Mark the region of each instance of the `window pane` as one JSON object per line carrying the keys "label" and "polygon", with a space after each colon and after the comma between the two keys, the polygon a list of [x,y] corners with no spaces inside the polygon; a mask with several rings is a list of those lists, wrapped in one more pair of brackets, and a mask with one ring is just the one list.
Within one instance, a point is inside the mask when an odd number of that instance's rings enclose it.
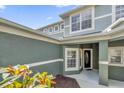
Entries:
{"label": "window pane", "polygon": [[92,9],[88,10],[85,12],[84,12],[81,14],[82,18],[81,25],[81,29],[84,29],[91,28],[92,24],[92,10],[90,10]]}
{"label": "window pane", "polygon": [[73,24],[72,25],[72,32],[80,30],[80,23],[75,23]]}
{"label": "window pane", "polygon": [[75,23],[80,21],[80,15],[79,14],[75,16],[72,16],[72,23]]}
{"label": "window pane", "polygon": [[55,26],[55,31],[58,31],[59,28],[57,27],[59,26]]}
{"label": "window pane", "polygon": [[47,28],[46,28],[42,30],[44,31],[42,32],[47,32]]}
{"label": "window pane", "polygon": [[68,59],[67,62],[68,60],[67,67],[75,67],[76,65],[76,59]]}
{"label": "window pane", "polygon": [[80,30],[80,15],[78,14],[79,15],[72,16],[71,20],[71,24],[72,32]]}
{"label": "window pane", "polygon": [[122,53],[121,49],[111,49],[110,54],[110,62],[113,63],[119,63],[120,65],[121,61],[122,54],[121,51]]}
{"label": "window pane", "polygon": [[120,9],[120,5],[117,5],[116,8],[118,11]]}
{"label": "window pane", "polygon": [[82,29],[91,28],[91,19],[89,20],[82,21]]}
{"label": "window pane", "polygon": [[68,51],[67,54],[67,67],[76,67],[76,51]]}
{"label": "window pane", "polygon": [[117,5],[116,8],[116,20],[120,18],[124,17],[124,5]]}
{"label": "window pane", "polygon": [[53,28],[51,28],[53,27],[49,28],[49,32],[53,32]]}
{"label": "window pane", "polygon": [[64,29],[64,24],[61,24],[61,29]]}

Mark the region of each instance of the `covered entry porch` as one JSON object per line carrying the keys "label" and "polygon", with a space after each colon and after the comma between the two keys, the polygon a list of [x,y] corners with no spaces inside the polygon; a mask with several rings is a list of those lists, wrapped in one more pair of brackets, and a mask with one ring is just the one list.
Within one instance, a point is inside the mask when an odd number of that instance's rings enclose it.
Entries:
{"label": "covered entry porch", "polygon": [[80,73],[79,74],[67,75],[68,77],[75,78],[78,83],[79,84],[81,88],[109,88],[107,87],[112,88],[124,88],[124,82],[123,81],[119,81],[111,79],[109,79],[109,81],[107,82],[109,82],[108,86],[101,85],[98,83],[99,79],[99,76],[98,71],[94,70],[90,71],[85,70]]}
{"label": "covered entry porch", "polygon": [[[64,44],[65,44],[63,48],[64,49],[66,50],[66,48],[75,48],[74,53],[70,56],[67,56],[67,51],[63,52],[65,53],[65,55],[64,74],[78,74],[83,72],[87,67],[85,63],[90,62],[90,65],[87,66],[89,67],[88,69],[89,71],[93,71],[95,69],[99,70],[98,71],[98,78],[97,80],[99,84],[104,85],[110,85],[110,79],[121,81],[124,81],[124,73],[123,75],[124,69],[124,19],[120,19],[114,23],[110,26],[100,33],[97,33],[92,35],[88,35],[73,37],[65,39]],[[85,49],[88,49],[92,51],[90,54],[87,50],[85,52]],[[67,63],[69,63],[71,64],[69,67]],[[79,52],[83,49],[84,49],[83,52]],[[75,55],[73,56],[72,56],[73,54]],[[93,77],[91,76],[90,76],[91,78]],[[72,62],[73,64],[70,63]],[[87,51],[88,53],[86,53]],[[87,56],[88,54],[88,58]],[[91,70],[89,70],[90,68]],[[74,61],[71,61],[72,60]]]}
{"label": "covered entry porch", "polygon": [[[85,74],[84,77],[87,74],[87,75],[93,73],[91,74],[95,74],[96,75],[92,77],[95,79],[95,83],[97,83],[98,85],[99,79],[99,50],[101,51],[99,47],[99,42],[94,42],[96,43],[87,43],[83,44],[71,45],[66,45],[63,47],[64,51],[64,56],[65,60],[64,65],[64,74],[69,75],[78,74],[82,73],[81,75],[82,77],[83,73]],[[86,71],[87,73],[85,73]],[[83,76],[82,78],[84,78]],[[97,72],[94,72],[95,71]]]}
{"label": "covered entry porch", "polygon": [[[120,81],[124,81],[124,73],[123,75],[124,69],[124,19],[119,19],[119,20],[115,22],[110,26],[103,31],[99,32],[101,33],[96,33],[88,35],[84,35],[75,37],[68,37],[63,40],[64,45],[63,46],[65,62],[64,65],[64,74],[77,74],[81,73],[87,69],[88,71],[92,71],[95,69],[99,70],[98,71],[98,78],[97,80],[99,84],[104,85],[109,85],[109,79],[119,80]],[[87,64],[88,62],[88,66]],[[91,77],[92,79],[92,76]]]}
{"label": "covered entry porch", "polygon": [[[124,39],[120,39],[116,40],[102,40],[98,42],[92,43],[83,44],[71,45],[65,45],[64,48],[65,51],[63,52],[65,53],[64,74],[72,76],[78,80],[86,83],[86,84],[90,84],[91,86],[94,84],[96,84],[96,87],[101,87],[100,85],[104,85],[110,86],[110,85],[114,87],[116,84],[123,85],[123,82],[119,83],[120,80],[121,81],[123,81],[124,79],[123,70],[124,72],[123,60],[124,48],[123,50],[124,44]],[[119,80],[118,82],[112,80]],[[80,83],[82,82],[78,82]],[[97,84],[101,84],[99,85]],[[91,83],[88,83],[89,82]]]}

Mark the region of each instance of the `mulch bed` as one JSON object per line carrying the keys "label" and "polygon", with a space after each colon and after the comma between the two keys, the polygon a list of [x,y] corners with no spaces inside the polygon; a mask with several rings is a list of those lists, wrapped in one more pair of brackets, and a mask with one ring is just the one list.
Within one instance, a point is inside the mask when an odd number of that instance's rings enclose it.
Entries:
{"label": "mulch bed", "polygon": [[67,77],[62,75],[56,75],[56,78],[54,80],[56,83],[55,88],[80,88],[79,84],[77,82],[74,78]]}

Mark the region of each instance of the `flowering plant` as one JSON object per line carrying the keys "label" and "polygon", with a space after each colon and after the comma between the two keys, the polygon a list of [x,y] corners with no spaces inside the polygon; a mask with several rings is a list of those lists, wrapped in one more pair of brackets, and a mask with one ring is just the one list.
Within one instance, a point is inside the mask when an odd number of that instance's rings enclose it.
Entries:
{"label": "flowering plant", "polygon": [[25,65],[19,65],[13,66],[9,65],[8,67],[4,68],[0,68],[0,72],[2,72],[2,76],[3,80],[0,83],[0,87],[5,88],[49,88],[54,87],[55,83],[56,84],[53,80],[55,77],[52,76],[54,75],[49,75],[48,72],[37,73],[32,75],[33,72],[29,69],[29,66]]}

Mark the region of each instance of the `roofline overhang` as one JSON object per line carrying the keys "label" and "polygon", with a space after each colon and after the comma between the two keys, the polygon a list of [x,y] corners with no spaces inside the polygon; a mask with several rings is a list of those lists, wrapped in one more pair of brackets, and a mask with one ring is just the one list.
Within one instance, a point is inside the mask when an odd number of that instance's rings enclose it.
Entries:
{"label": "roofline overhang", "polygon": [[63,23],[63,20],[61,20],[56,22],[55,22],[41,27],[40,27],[35,30],[43,29],[47,27],[48,27],[59,24]]}
{"label": "roofline overhang", "polygon": [[[36,32],[36,30],[30,28],[19,24],[3,18],[0,18],[0,23],[3,25],[7,25],[5,26],[12,27],[13,28],[22,30],[24,32],[34,35],[45,39],[42,39],[42,41],[46,41],[45,38],[47,38],[47,42],[54,43],[59,44],[59,40],[51,37],[49,35],[38,33],[40,32]],[[13,32],[4,31],[1,29],[0,28],[0,32],[4,32],[12,34]],[[33,38],[32,37],[32,39],[33,39]],[[52,42],[52,41],[53,41],[54,42]]]}
{"label": "roofline overhang", "polygon": [[70,15],[70,14],[83,8],[87,6],[91,6],[89,5],[79,5],[79,6],[73,9],[63,13],[59,15],[62,19],[63,18]]}
{"label": "roofline overhang", "polygon": [[[22,32],[26,32],[24,33],[28,35],[27,36],[19,34],[17,33],[20,33],[20,31],[16,31],[16,32],[16,34],[20,35],[21,36],[29,37],[30,36],[30,38],[37,39],[48,42],[58,44],[74,44],[81,43],[85,42],[83,43],[92,42],[97,42],[101,40],[109,40],[120,37],[124,36],[124,25],[121,26],[113,29],[111,31],[107,31],[108,29],[103,30],[101,33],[98,33],[86,35],[80,36],[66,37],[61,40],[51,38],[51,37],[41,34],[37,32],[35,32],[35,30],[29,28],[13,22],[3,19],[0,18],[0,23],[4,24],[2,25],[6,25],[8,26],[4,27],[4,30],[3,32],[0,28],[0,32],[10,33],[11,34],[15,33],[10,31],[6,31],[5,28],[9,26],[13,28],[21,29]],[[116,21],[110,26],[107,28],[112,28],[117,25],[121,22],[123,22],[124,20],[124,18],[122,18]],[[31,37],[33,35],[35,35],[35,38]]]}
{"label": "roofline overhang", "polygon": [[[104,30],[99,33],[92,34],[88,35],[79,36],[65,37],[61,42],[61,44],[67,44],[76,43],[91,42],[96,42],[94,41],[99,42],[101,40],[109,40],[120,37],[124,36],[124,25],[121,26],[113,29],[112,28],[122,22],[124,22],[124,18],[121,18],[119,19],[109,26]],[[111,29],[111,31],[107,31],[110,29]]]}

